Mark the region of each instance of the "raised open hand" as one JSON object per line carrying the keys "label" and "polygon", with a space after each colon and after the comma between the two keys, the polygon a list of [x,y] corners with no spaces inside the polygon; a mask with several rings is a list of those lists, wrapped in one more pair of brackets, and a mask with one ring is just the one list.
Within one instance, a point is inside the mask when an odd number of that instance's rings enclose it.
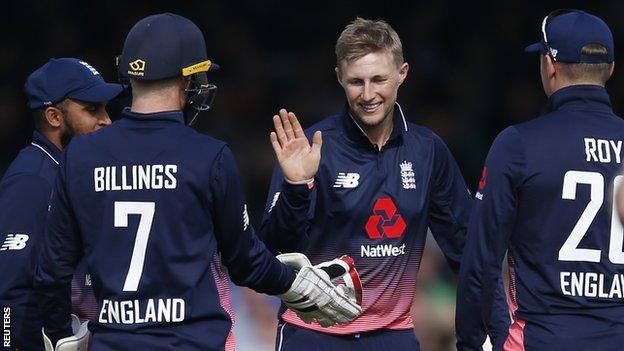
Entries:
{"label": "raised open hand", "polygon": [[295,114],[284,109],[280,109],[279,115],[273,116],[275,131],[270,133],[270,140],[286,181],[293,183],[303,183],[313,179],[318,169],[320,161],[320,154],[322,143],[322,136],[320,131],[316,131],[313,136],[312,145],[308,141],[298,120]]}

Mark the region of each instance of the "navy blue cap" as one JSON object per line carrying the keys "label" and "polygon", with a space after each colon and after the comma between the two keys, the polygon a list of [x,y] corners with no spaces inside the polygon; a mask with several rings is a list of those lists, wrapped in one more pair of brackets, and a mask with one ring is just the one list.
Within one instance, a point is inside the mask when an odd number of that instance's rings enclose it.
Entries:
{"label": "navy blue cap", "polygon": [[203,35],[199,28],[192,22],[184,17],[169,13],[151,15],[141,20],[134,25],[126,38],[119,62],[119,71],[122,76],[138,80],[156,80],[180,76],[189,76],[193,74],[213,70],[219,67],[207,59],[206,47]]}
{"label": "navy blue cap", "polygon": [[106,102],[118,96],[123,90],[121,84],[106,83],[97,70],[84,61],[74,58],[53,58],[29,75],[23,87],[28,98],[28,107],[34,110],[53,105],[67,98],[90,102]]}
{"label": "navy blue cap", "polygon": [[[545,17],[542,23],[542,36],[541,41],[525,47],[525,52],[539,52],[543,54],[549,53],[556,61],[574,63],[605,63],[614,61],[614,46],[612,33],[606,23],[598,17],[579,10],[571,10],[570,12],[566,12],[559,15]],[[598,44],[604,46],[607,50],[607,55],[583,55],[581,51],[584,46],[589,44]]]}

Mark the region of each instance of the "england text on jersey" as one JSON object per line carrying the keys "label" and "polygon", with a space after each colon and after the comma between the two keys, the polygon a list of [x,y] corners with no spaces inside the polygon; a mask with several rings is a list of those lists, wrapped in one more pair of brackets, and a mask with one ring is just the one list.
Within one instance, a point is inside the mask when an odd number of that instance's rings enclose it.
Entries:
{"label": "england text on jersey", "polygon": [[152,323],[171,323],[182,322],[185,317],[185,300],[178,298],[167,298],[165,299],[159,299],[133,300],[119,301],[104,299],[98,320],[99,323],[116,323],[129,324]]}
{"label": "england text on jersey", "polygon": [[570,296],[580,296],[593,298],[624,299],[624,274],[606,275],[602,273],[594,272],[568,272],[560,272],[560,284],[563,295]]}

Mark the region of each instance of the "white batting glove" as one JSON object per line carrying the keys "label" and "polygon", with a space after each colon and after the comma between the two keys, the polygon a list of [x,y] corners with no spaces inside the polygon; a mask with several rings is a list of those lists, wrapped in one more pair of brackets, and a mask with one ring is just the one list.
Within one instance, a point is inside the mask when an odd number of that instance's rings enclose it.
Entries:
{"label": "white batting glove", "polygon": [[90,333],[88,329],[88,321],[81,324],[79,318],[73,314],[71,315],[72,321],[72,331],[74,335],[61,339],[57,342],[55,347],[53,346],[51,341],[45,333],[44,329],[42,327],[42,332],[46,351],[86,351],[88,347],[90,337]]}
{"label": "white batting glove", "polygon": [[[288,308],[292,310],[306,323],[312,323],[315,319],[322,327],[328,327],[337,324],[345,324],[351,321],[361,314],[361,285],[351,259],[351,265],[339,259],[323,263],[317,266],[311,266],[310,262],[305,255],[298,253],[289,253],[276,256],[280,261],[299,271],[293,284],[289,290],[280,296]],[[355,274],[357,283],[359,287],[359,300],[355,297],[357,288],[349,287],[343,283],[336,287],[330,280],[350,273]],[[347,296],[350,292],[354,292],[351,297]]]}

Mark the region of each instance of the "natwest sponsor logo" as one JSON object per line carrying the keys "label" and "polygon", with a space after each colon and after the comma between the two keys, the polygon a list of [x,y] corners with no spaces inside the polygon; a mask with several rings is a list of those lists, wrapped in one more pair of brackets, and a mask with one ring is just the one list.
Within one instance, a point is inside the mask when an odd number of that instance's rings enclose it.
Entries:
{"label": "natwest sponsor logo", "polygon": [[392,256],[396,257],[405,254],[405,249],[406,245],[402,244],[401,246],[397,246],[389,244],[384,245],[361,245],[361,257],[385,257]]}
{"label": "natwest sponsor logo", "polygon": [[377,199],[373,207],[373,215],[370,216],[365,226],[366,232],[371,239],[378,239],[383,237],[392,238],[400,238],[404,233],[407,226],[402,216],[397,212],[397,208],[396,206],[390,197],[383,197],[378,199]]}
{"label": "natwest sponsor logo", "polygon": [[[385,237],[391,239],[400,239],[404,234],[407,226],[402,216],[398,211],[396,205],[390,197],[383,197],[376,200],[373,206],[373,213],[366,222],[365,231],[370,239],[381,239]],[[368,245],[361,245],[360,253],[362,257],[396,257],[405,254],[406,246],[404,242],[398,245],[390,244]]]}

